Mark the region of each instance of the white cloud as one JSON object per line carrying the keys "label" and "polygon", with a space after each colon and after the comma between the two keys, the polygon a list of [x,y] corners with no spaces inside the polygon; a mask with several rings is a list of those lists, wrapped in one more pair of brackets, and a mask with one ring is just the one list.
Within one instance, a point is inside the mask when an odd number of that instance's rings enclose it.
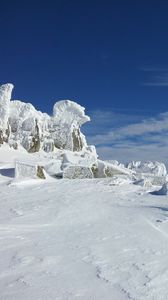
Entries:
{"label": "white cloud", "polygon": [[150,81],[148,81],[145,83],[143,84],[146,86],[159,86],[157,87],[161,86],[159,87],[164,86],[168,86],[168,75],[166,72],[165,74],[159,75],[154,75],[150,76],[152,77]]}
{"label": "white cloud", "polygon": [[140,136],[141,139],[147,135],[152,134],[156,134],[166,132],[164,133],[165,135],[168,131],[168,113],[163,113],[165,114],[160,114],[155,118],[151,118],[143,120],[140,122],[123,126],[121,127],[113,127],[107,132],[101,133],[103,134],[98,134],[92,135],[89,139],[91,143],[99,145],[102,144],[107,144],[117,142],[123,140]]}

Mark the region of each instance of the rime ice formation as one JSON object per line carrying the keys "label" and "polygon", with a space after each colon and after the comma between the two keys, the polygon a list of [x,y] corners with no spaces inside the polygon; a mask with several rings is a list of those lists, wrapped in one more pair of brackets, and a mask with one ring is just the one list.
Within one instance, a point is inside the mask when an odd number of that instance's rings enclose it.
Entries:
{"label": "rime ice formation", "polygon": [[91,168],[83,166],[70,166],[66,168],[63,174],[63,178],[71,179],[75,179],[77,178],[81,179],[88,178],[92,179],[94,177],[92,172]]}
{"label": "rime ice formation", "polygon": [[129,163],[128,162],[127,168],[132,170],[136,171],[136,173],[153,174],[153,175],[163,177],[167,175],[167,173],[166,166],[162,163],[156,161],[154,162],[149,161],[145,162],[137,161],[133,161]]}
{"label": "rime ice formation", "polygon": [[[56,103],[55,104],[53,108],[53,115],[57,121],[58,124],[61,123],[69,125],[70,124],[75,127],[77,126],[81,126],[83,124],[88,121],[90,121],[90,117],[85,115],[85,110],[83,107],[76,103],[72,101],[68,100],[63,100]],[[62,121],[62,117],[64,114],[64,118]]]}
{"label": "rime ice formation", "polygon": [[6,141],[8,140],[9,132],[9,126],[8,122],[9,116],[10,103],[11,95],[13,89],[13,85],[11,84],[7,84],[0,86],[0,144],[2,144],[6,139]]}
{"label": "rime ice formation", "polygon": [[52,152],[55,148],[60,149],[64,149],[72,151],[80,151],[85,147],[87,147],[86,139],[80,130],[80,126],[91,119],[85,115],[84,108],[72,101],[68,100],[59,101],[54,105],[53,112],[53,116],[50,116],[35,109],[32,104],[23,102],[18,100],[10,101],[13,85],[11,84],[5,84],[0,87],[0,143],[8,142],[10,146],[16,148],[21,144],[29,153],[37,152],[41,149],[47,152]]}
{"label": "rime ice formation", "polygon": [[166,167],[163,163],[155,161],[153,162],[149,161],[145,162],[137,161],[133,161],[129,163],[128,162],[127,168],[135,172],[135,180],[136,178],[135,184],[140,185],[147,186],[145,187],[152,185],[163,185],[167,180],[166,175],[167,177],[167,172]]}
{"label": "rime ice formation", "polygon": [[12,91],[14,86],[11,84],[5,84],[0,87],[0,117],[1,115],[0,122],[0,128],[3,129],[7,129],[8,118],[9,116],[9,111],[11,95]]}
{"label": "rime ice formation", "polygon": [[30,163],[19,160],[15,165],[16,178],[33,177],[46,178],[46,174],[51,177],[58,178],[100,178],[120,176],[120,179],[116,178],[114,182],[125,182],[124,176],[131,180],[136,180],[137,183],[147,185],[142,181],[138,181],[147,177],[151,184],[162,185],[167,179],[166,177],[167,173],[165,165],[158,162],[148,162],[144,163],[138,162],[130,162],[126,169],[123,165],[116,161],[103,161],[99,160],[94,146],[88,146],[85,137],[81,132],[81,126],[86,122],[90,121],[90,117],[85,114],[85,109],[75,102],[68,100],[64,100],[56,102],[53,108],[53,115],[51,116],[36,110],[32,104],[23,102],[19,100],[11,100],[11,94],[14,86],[11,84],[5,84],[0,87],[0,146],[3,145],[12,148],[25,151],[30,160],[36,155],[29,155],[37,152],[37,156],[42,157],[42,162],[35,161]]}
{"label": "rime ice formation", "polygon": [[51,135],[54,141],[55,146],[59,148],[63,148],[68,149],[74,151],[78,151],[82,150],[83,147],[88,145],[87,144],[84,136],[80,131],[80,126],[84,124],[85,122],[90,121],[89,117],[85,115],[84,108],[78,104],[72,101],[68,100],[63,100],[56,103],[53,108],[53,117],[52,122],[53,134]]}

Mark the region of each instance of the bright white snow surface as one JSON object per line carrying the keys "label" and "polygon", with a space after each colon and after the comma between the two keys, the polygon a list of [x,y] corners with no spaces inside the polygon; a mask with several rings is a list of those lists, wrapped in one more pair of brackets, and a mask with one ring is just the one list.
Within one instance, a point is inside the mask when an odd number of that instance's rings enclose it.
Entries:
{"label": "bright white snow surface", "polygon": [[[56,179],[20,181],[13,181],[12,166],[10,160],[13,157],[3,153],[0,174],[0,202],[1,206],[0,213],[0,300],[73,300],[77,299],[88,300],[125,300],[129,299],[136,300],[168,300],[168,196],[156,196],[149,193],[149,187],[147,188],[129,183],[125,180],[120,184],[114,185],[116,181],[112,178],[72,180]],[[19,154],[26,158],[26,153]]]}

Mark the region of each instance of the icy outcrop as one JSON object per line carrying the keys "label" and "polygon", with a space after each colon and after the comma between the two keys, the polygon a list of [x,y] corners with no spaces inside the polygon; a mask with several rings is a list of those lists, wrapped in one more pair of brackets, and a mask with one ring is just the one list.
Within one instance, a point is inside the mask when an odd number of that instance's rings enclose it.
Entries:
{"label": "icy outcrop", "polygon": [[116,160],[106,160],[106,162],[107,162],[120,167],[123,168],[125,168],[124,164],[123,164]]}
{"label": "icy outcrop", "polygon": [[105,161],[99,160],[97,160],[97,164],[95,164],[93,165],[93,169],[94,177],[99,178],[111,177],[117,175],[131,175],[133,173],[132,171],[118,165],[110,163]]}
{"label": "icy outcrop", "polygon": [[54,104],[52,117],[37,110],[32,104],[23,102],[19,100],[11,100],[11,95],[13,88],[13,84],[7,84],[0,87],[0,147],[4,143],[15,149],[22,148],[26,149],[28,153],[39,153],[36,155],[51,159],[50,163],[44,165],[44,169],[39,166],[38,170],[30,166],[18,165],[19,174],[24,174],[24,167],[26,177],[30,172],[30,177],[35,173],[38,177],[43,176],[43,172],[47,172],[49,176],[69,178],[99,178],[112,177],[120,175],[128,176],[129,180],[134,176],[136,181],[149,177],[152,184],[164,184],[167,173],[165,165],[158,162],[130,162],[126,168],[117,161],[109,161],[105,162],[98,159],[95,146],[88,146],[85,137],[81,132],[81,126],[86,122],[90,121],[90,117],[85,114],[85,109],[78,104],[70,100],[65,100],[59,101]]}
{"label": "icy outcrop", "polygon": [[79,152],[66,151],[63,155],[63,162],[62,167],[64,168],[68,166],[66,165],[77,165],[89,167],[93,167],[91,166],[95,163],[97,163],[97,154],[94,146],[90,147],[86,147],[83,151]]}
{"label": "icy outcrop", "polygon": [[16,100],[10,101],[13,85],[11,84],[5,84],[0,87],[0,143],[7,142],[16,149],[21,144],[29,153],[37,152],[41,149],[47,152],[51,152],[57,149],[63,149],[73,151],[79,151],[88,146],[85,137],[80,130],[80,126],[91,119],[85,115],[84,108],[75,102],[68,100],[63,100],[56,103],[53,108],[53,117],[36,110],[32,104]]}
{"label": "icy outcrop", "polygon": [[64,124],[71,125],[75,127],[78,127],[84,124],[85,122],[90,121],[90,117],[85,115],[85,108],[74,102],[69,100],[63,100],[56,103],[55,104],[53,108],[53,116],[55,119],[57,124]]}
{"label": "icy outcrop", "polygon": [[0,144],[4,144],[2,143],[9,140],[8,139],[10,133],[9,122],[8,124],[9,114],[10,104],[11,94],[14,86],[11,84],[6,84],[1,86],[0,87]]}
{"label": "icy outcrop", "polygon": [[136,178],[135,185],[137,180],[137,184],[144,186],[157,185],[163,185],[166,179],[167,173],[166,166],[162,163],[156,161],[154,162],[149,161],[145,162],[137,161],[131,161],[127,166],[127,168],[134,171],[135,173],[135,180]]}
{"label": "icy outcrop", "polygon": [[84,108],[78,104],[72,101],[68,100],[64,100],[56,103],[53,108],[53,122],[52,126],[54,130],[52,131],[54,131],[52,135],[56,147],[61,148],[67,149],[73,151],[81,151],[85,146],[86,148],[87,144],[84,135],[81,133],[80,128],[85,122],[90,121],[89,117],[85,115]]}
{"label": "icy outcrop", "polygon": [[11,98],[11,94],[14,86],[11,84],[6,84],[1,86],[0,87],[0,128],[6,130],[8,122],[9,112],[10,102]]}
{"label": "icy outcrop", "polygon": [[15,171],[15,178],[18,179],[34,179],[38,178],[42,179],[46,179],[44,170],[43,166],[36,165],[34,164],[30,164],[22,162],[16,162]]}
{"label": "icy outcrop", "polygon": [[66,167],[63,174],[63,178],[70,179],[91,179],[93,178],[93,174],[91,168],[84,166],[71,166],[73,165]]}
{"label": "icy outcrop", "polygon": [[156,161],[154,162],[149,161],[145,162],[137,161],[133,161],[127,164],[127,168],[132,170],[136,172],[136,173],[151,174],[155,176],[161,177],[163,176],[164,178],[167,174],[166,166],[162,163]]}

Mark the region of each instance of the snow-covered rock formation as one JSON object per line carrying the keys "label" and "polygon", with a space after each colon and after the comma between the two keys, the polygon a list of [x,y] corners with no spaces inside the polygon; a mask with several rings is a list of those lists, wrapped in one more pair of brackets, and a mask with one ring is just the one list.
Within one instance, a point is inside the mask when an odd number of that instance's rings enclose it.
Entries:
{"label": "snow-covered rock formation", "polygon": [[55,146],[59,148],[62,148],[67,149],[73,151],[80,151],[84,148],[82,147],[87,146],[87,144],[84,135],[81,133],[80,128],[85,122],[90,121],[89,117],[85,115],[84,108],[78,104],[72,101],[68,100],[64,100],[56,103],[55,104],[53,108],[53,115],[51,127],[53,131],[53,134],[51,134],[52,139],[53,138]]}
{"label": "snow-covered rock formation", "polygon": [[13,85],[11,84],[6,84],[1,86],[0,87],[0,144],[3,144],[4,141],[8,141],[9,133],[9,114],[10,104],[11,94],[13,89]]}
{"label": "snow-covered rock formation", "polygon": [[[137,185],[138,183],[138,182],[145,185],[163,185],[166,180],[167,172],[166,167],[163,163],[155,161],[153,162],[149,161],[145,162],[137,161],[133,161],[129,163],[128,162],[127,168],[135,172],[135,178],[137,181]],[[144,184],[143,182],[144,180]]]}
{"label": "snow-covered rock formation", "polygon": [[53,116],[50,117],[49,115],[36,110],[32,104],[16,100],[11,101],[11,96],[13,85],[11,84],[5,84],[0,87],[0,142],[2,145],[5,141],[15,148],[21,145],[30,153],[37,152],[41,149],[47,152],[52,152],[55,148],[60,149],[64,149],[72,151],[80,151],[87,146],[86,139],[80,130],[80,126],[91,119],[85,115],[84,108],[72,101],[68,100],[58,101],[53,108]]}
{"label": "snow-covered rock formation", "polygon": [[140,173],[153,175],[163,177],[167,175],[167,173],[166,166],[162,163],[156,161],[154,162],[149,161],[145,162],[137,161],[133,161],[127,164],[127,168],[133,170],[137,172],[135,173]]}
{"label": "snow-covered rock formation", "polygon": [[[52,117],[35,109],[34,105],[18,100],[11,100],[12,91],[14,86],[11,84],[0,85],[0,147],[2,144],[9,145],[11,148],[18,149],[24,148],[28,153],[37,153],[43,157],[43,163],[34,165],[19,161],[15,167],[16,171],[16,176],[25,177],[30,171],[30,177],[38,175],[43,177],[43,171],[55,178],[61,177],[66,178],[99,178],[112,177],[118,175],[132,176],[133,172],[138,170],[146,172],[146,170],[154,173],[165,174],[164,165],[159,163],[143,165],[138,163],[129,164],[127,168],[115,161],[104,162],[98,159],[95,146],[88,146],[85,137],[81,132],[81,126],[91,120],[85,113],[85,109],[78,104],[70,100],[65,100],[59,101],[54,104]],[[44,162],[44,157],[49,157],[50,161],[48,163]]]}

